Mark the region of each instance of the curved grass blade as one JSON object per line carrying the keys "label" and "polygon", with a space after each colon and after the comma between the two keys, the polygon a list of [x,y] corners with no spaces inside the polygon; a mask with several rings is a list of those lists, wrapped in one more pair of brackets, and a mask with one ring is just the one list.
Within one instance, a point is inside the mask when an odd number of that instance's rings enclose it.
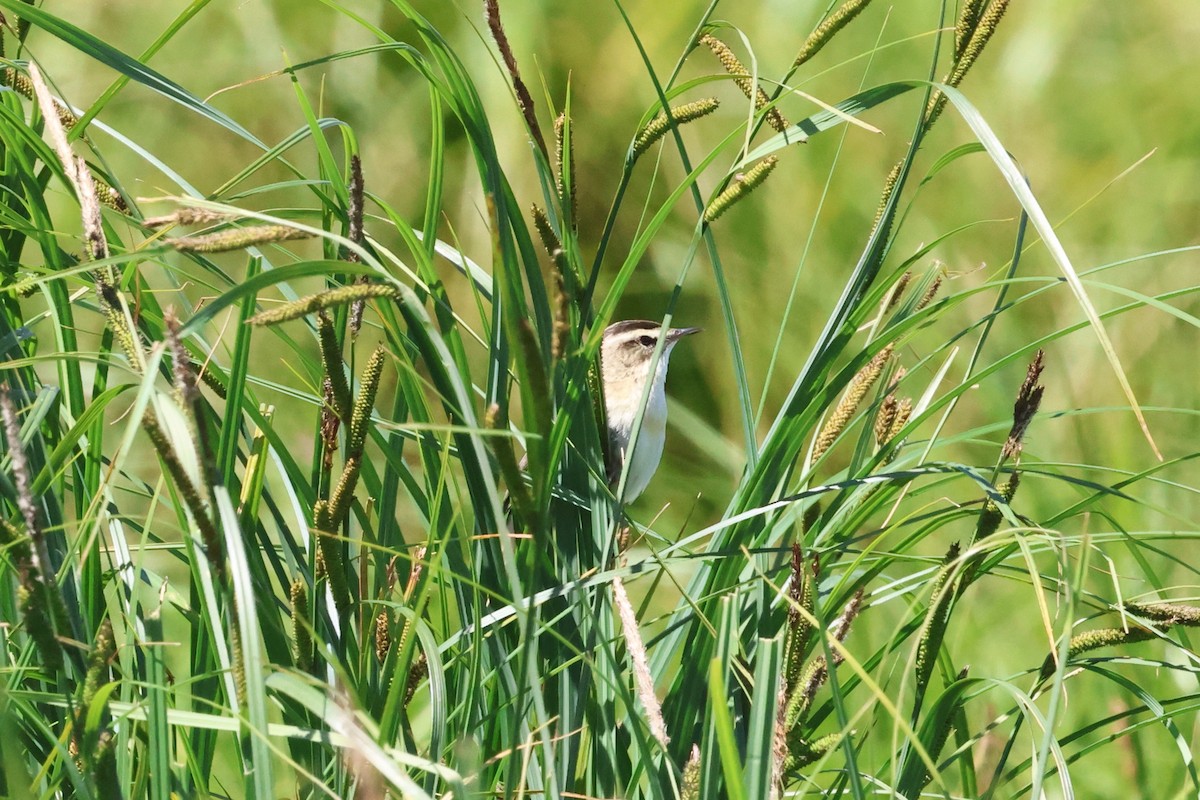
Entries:
{"label": "curved grass blade", "polygon": [[1133,411],[1145,438],[1157,458],[1161,461],[1163,457],[1152,436],[1144,415],[1109,337],[1097,311],[1087,294],[1051,223],[1042,210],[1020,169],[979,112],[959,90],[942,84],[935,84],[947,96],[984,147],[1028,215],[1031,222],[1045,243],[1053,259],[1059,267],[1098,339],[1102,349]]}
{"label": "curved grass blade", "polygon": [[833,107],[838,111],[822,110],[797,123],[793,128],[771,137],[746,155],[741,163],[752,163],[789,146],[804,142],[807,138],[847,122],[846,116],[855,117],[879,105],[920,87],[921,83],[901,82],[892,82],[867,89],[841,101]]}
{"label": "curved grass blade", "polygon": [[22,19],[26,20],[101,63],[230,131],[266,150],[265,144],[237,122],[222,112],[212,107],[173,81],[105,42],[67,21],[20,0],[0,0],[0,5]]}

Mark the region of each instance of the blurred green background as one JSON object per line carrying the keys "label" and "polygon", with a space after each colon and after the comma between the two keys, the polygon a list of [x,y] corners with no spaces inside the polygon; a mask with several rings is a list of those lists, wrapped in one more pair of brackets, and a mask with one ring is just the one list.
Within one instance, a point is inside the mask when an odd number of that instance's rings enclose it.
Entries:
{"label": "blurred green background", "polygon": [[[1200,116],[1195,113],[1194,76],[1200,72],[1200,5],[1165,3],[1016,2],[963,89],[1023,168],[1078,270],[1195,244],[1200,210]],[[760,435],[785,395],[867,237],[885,174],[905,149],[922,98],[914,92],[864,115],[882,134],[844,127],[786,152],[770,181],[716,224],[716,238],[729,279],[755,403],[764,406]],[[629,141],[655,97],[634,43],[613,4],[505,0],[504,21],[547,130],[570,85],[578,165],[580,236],[586,253],[595,247]],[[288,76],[266,76],[282,67],[373,44],[363,28],[320,2],[213,1],[149,64],[213,103],[271,145],[305,124]],[[724,505],[744,459],[728,346],[717,309],[711,272],[702,256],[685,281],[675,320],[709,330],[676,351],[668,387],[676,406],[664,467],[637,509],[645,519],[669,502],[660,530],[712,521]],[[426,173],[429,93],[396,55],[376,52],[304,70],[298,78],[323,113],[352,129],[363,155],[367,186],[419,223]],[[913,265],[918,272],[945,265],[944,296],[971,290],[1002,269],[1011,256],[1018,206],[986,155],[962,159],[921,189],[889,263],[897,265],[924,244],[961,225],[970,225]],[[831,104],[876,82],[927,77],[936,22],[930,5],[875,3],[794,79],[795,87]],[[107,106],[101,119],[168,163],[202,193],[211,193],[258,155],[253,146],[134,84]],[[1198,391],[1194,327],[1161,311],[1142,309],[1107,323],[1140,401],[1148,407],[1192,408]],[[539,198],[527,138],[482,25],[482,3],[416,2],[448,38],[480,84],[515,191],[528,203]],[[1044,414],[1028,440],[1026,459],[1106,464],[1137,472],[1155,463],[1131,413],[1118,410],[1079,417]],[[1049,347],[1044,411],[1123,406],[1125,401],[1092,333],[1083,329]],[[765,79],[780,76],[825,8],[821,3],[775,2],[721,6],[716,15],[745,34]],[[52,0],[46,6],[127,52],[139,55],[188,3],[80,3]],[[618,308],[621,318],[662,315],[697,220],[687,200],[655,241]],[[1094,276],[1087,289],[1100,310],[1127,302],[1120,289],[1153,294],[1192,285],[1197,255],[1185,252],[1140,260]],[[1062,283],[999,318],[984,364],[1084,317]],[[663,79],[682,55],[704,4],[631,1],[626,9]],[[442,224],[443,238],[457,237],[466,252],[486,264],[488,244],[480,193],[453,124],[450,144],[464,169],[449,176],[451,218]],[[638,229],[640,204],[655,208],[683,176],[677,154],[669,147],[654,171],[652,150],[633,182],[606,267],[613,270]],[[29,43],[69,101],[86,106],[116,77],[44,34]],[[717,114],[682,130],[696,160],[745,118],[746,100],[726,81],[696,87],[680,100],[716,95],[724,102]],[[953,431],[1007,420],[1021,373],[1014,368],[969,393],[948,423]],[[950,309],[899,357],[911,369],[990,308],[994,295],[986,292]],[[182,192],[161,170],[95,132],[112,171],[146,197]],[[1167,457],[1188,452],[1196,425],[1190,413],[1148,411],[1151,429]],[[949,108],[917,161],[920,174],[949,149],[972,140],[966,125]],[[347,2],[342,5],[395,35],[405,33],[399,15],[384,2]],[[1032,235],[1019,275],[1046,284],[1060,273]],[[1145,485],[1139,497],[1184,517],[1195,517],[1194,496]],[[312,207],[305,189],[233,199],[252,208]],[[696,51],[683,69],[685,80],[719,73],[711,54]],[[952,456],[990,463],[1002,431]],[[706,195],[736,157],[736,142],[700,182]],[[795,96],[781,106],[793,120],[813,113],[817,107]],[[287,176],[275,166],[221,199]],[[288,155],[306,170],[316,162],[309,142]],[[178,302],[185,309],[211,293],[194,284]],[[1170,301],[1184,313],[1200,311],[1192,295]],[[749,52],[733,29],[721,33],[746,58]],[[444,265],[453,292],[468,291],[453,269]],[[262,347],[260,372],[279,356]],[[960,379],[966,353],[960,353],[949,376]],[[280,362],[278,380],[296,380]]]}

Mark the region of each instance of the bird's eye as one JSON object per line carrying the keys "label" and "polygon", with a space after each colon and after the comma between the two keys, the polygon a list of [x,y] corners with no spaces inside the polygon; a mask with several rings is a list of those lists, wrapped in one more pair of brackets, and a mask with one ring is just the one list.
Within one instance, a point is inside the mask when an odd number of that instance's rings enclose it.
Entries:
{"label": "bird's eye", "polygon": [[655,344],[655,340],[653,336],[647,335],[643,335],[638,340],[641,345],[645,347],[653,347]]}

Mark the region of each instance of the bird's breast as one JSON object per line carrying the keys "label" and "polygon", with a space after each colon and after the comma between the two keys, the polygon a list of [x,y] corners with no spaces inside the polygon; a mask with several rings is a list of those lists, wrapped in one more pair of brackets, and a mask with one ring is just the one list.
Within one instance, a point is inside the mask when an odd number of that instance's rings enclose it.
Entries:
{"label": "bird's breast", "polygon": [[[643,415],[638,438],[632,452],[632,461],[628,469],[624,498],[626,502],[632,502],[645,490],[660,462],[665,442],[666,402],[662,386],[658,384],[651,393]],[[610,407],[609,412],[610,435],[613,452],[619,455],[620,461],[613,475],[614,479],[618,478],[628,453],[632,431],[634,413],[629,413],[628,408],[619,410]],[[631,405],[639,401],[639,396]]]}

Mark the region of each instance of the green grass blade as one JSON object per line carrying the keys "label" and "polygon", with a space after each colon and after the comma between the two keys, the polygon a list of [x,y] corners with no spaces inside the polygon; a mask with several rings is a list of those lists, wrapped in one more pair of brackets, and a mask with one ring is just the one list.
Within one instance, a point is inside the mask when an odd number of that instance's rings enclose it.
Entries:
{"label": "green grass blade", "polygon": [[36,6],[31,6],[19,0],[0,0],[0,6],[58,38],[68,45],[101,63],[247,140],[266,150],[266,145],[232,118],[205,103],[177,84],[144,64],[62,18],[53,15]]}
{"label": "green grass blade", "polygon": [[954,88],[938,84],[938,88],[943,91],[985,148],[1044,242],[1071,289],[1080,308],[1088,320],[1100,344],[1101,348],[1131,407],[1147,442],[1160,461],[1162,456],[1151,434],[1143,413],[1116,352],[1115,348],[1054,229],[1030,188],[1024,175],[982,116],[962,93]]}
{"label": "green grass blade", "polygon": [[755,654],[756,662],[753,691],[745,752],[745,798],[771,796],[775,782],[775,740],[779,705],[778,701],[783,651],[782,642],[778,639],[759,639]]}

